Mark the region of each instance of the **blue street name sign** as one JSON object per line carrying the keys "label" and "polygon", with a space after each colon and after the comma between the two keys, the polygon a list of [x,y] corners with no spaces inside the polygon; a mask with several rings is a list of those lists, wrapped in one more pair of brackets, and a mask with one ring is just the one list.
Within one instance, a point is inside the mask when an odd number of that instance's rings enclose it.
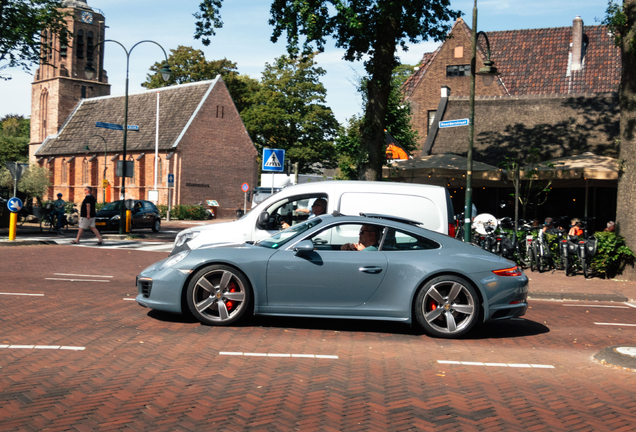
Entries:
{"label": "blue street name sign", "polygon": [[168,187],[174,187],[174,174],[168,174]]}
{"label": "blue street name sign", "polygon": [[11,197],[7,202],[7,206],[10,212],[17,212],[21,209],[23,205],[22,201],[19,198],[15,197]]}
{"label": "blue street name sign", "polygon": [[[109,129],[116,130],[122,130],[123,132],[123,126],[118,124],[109,123],[101,122],[96,122],[96,127]],[[139,126],[137,125],[128,125],[127,129],[131,131],[139,131]]]}
{"label": "blue street name sign", "polygon": [[460,119],[456,120],[451,120],[443,121],[439,122],[439,128],[444,128],[462,126],[467,126],[469,123],[469,119]]}
{"label": "blue street name sign", "polygon": [[262,172],[283,172],[285,163],[285,149],[272,149],[264,148],[263,151],[263,157]]}

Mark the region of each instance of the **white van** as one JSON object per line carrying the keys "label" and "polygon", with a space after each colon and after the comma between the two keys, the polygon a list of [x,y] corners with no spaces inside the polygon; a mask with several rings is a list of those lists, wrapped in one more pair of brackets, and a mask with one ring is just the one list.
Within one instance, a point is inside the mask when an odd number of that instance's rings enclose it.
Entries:
{"label": "white van", "polygon": [[[362,213],[371,213],[396,216],[420,222],[424,228],[448,235],[454,222],[453,208],[449,193],[445,188],[439,186],[386,182],[352,181],[325,181],[290,186],[267,198],[240,219],[235,221],[205,225],[186,229],[177,235],[171,255],[187,249],[196,249],[203,245],[223,243],[239,243],[267,238],[279,231],[283,222],[292,225],[310,217],[308,210],[315,199],[322,198],[327,200],[327,215],[336,211],[344,215],[358,215]],[[352,242],[358,242],[358,232],[341,233]]]}

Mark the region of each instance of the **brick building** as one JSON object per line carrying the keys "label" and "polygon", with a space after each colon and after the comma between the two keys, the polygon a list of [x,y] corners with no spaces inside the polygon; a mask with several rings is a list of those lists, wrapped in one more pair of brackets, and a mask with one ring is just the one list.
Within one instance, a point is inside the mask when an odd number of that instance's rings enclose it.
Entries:
{"label": "brick building", "polygon": [[[128,124],[139,126],[139,132],[127,132],[126,160],[133,163],[132,177],[126,179],[126,198],[148,199],[148,192],[156,189],[159,193],[158,204],[168,204],[168,174],[174,174],[174,187],[170,194],[170,204],[196,204],[212,199],[219,202],[218,216],[234,216],[237,208],[243,204],[244,195],[240,188],[242,183],[257,184],[257,151],[246,130],[222,78],[175,86],[129,95]],[[76,36],[70,40],[54,37],[51,41],[54,49],[44,54],[52,65],[40,65],[32,85],[32,104],[30,156],[31,162],[50,169],[52,185],[45,199],[53,199],[59,191],[68,202],[82,200],[84,186],[94,186],[98,202],[120,199],[122,177],[116,176],[116,163],[123,160],[123,131],[96,128],[96,122],[124,124],[124,96],[109,96],[110,88],[103,62],[104,14],[88,6],[85,0],[63,0],[64,10],[71,14],[66,20],[69,31]],[[97,71],[90,80],[84,72],[87,68]],[[155,147],[159,155],[155,159]]]}

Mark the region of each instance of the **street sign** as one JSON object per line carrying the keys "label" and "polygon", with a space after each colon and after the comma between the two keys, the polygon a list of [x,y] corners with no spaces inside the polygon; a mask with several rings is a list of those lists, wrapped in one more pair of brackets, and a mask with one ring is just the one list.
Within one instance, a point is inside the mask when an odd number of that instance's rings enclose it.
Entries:
{"label": "street sign", "polygon": [[[103,122],[96,122],[96,127],[110,129],[115,130],[119,130],[123,131],[123,126],[118,124],[109,123]],[[131,131],[139,131],[139,126],[137,125],[128,125],[127,129]]]}
{"label": "street sign", "polygon": [[11,197],[7,202],[7,206],[10,212],[17,212],[21,209],[23,205],[22,201],[19,198],[15,197]]}
{"label": "street sign", "polygon": [[469,119],[459,119],[455,120],[451,120],[443,121],[439,122],[439,128],[444,128],[462,126],[467,126],[469,123]]}
{"label": "street sign", "polygon": [[284,172],[285,154],[285,149],[275,149],[263,148],[263,157],[262,172]]}
{"label": "street sign", "polygon": [[206,200],[207,205],[210,206],[217,206],[218,208],[219,204],[216,200]]}
{"label": "street sign", "polygon": [[241,187],[241,190],[246,193],[249,191],[249,184],[247,183],[243,183]]}
{"label": "street sign", "polygon": [[170,188],[174,187],[174,174],[168,174],[168,181],[167,179],[168,187]]}
{"label": "street sign", "polygon": [[105,189],[108,185],[109,184],[107,179],[103,179],[102,184],[102,185]]}
{"label": "street sign", "polygon": [[6,167],[10,172],[16,183],[17,183],[28,168],[28,164],[26,164],[15,162],[5,162]]}

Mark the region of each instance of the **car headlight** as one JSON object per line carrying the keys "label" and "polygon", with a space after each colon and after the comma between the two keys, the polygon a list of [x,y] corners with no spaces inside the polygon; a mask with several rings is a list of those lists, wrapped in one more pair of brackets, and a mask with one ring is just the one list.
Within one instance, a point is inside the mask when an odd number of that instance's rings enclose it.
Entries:
{"label": "car headlight", "polygon": [[109,220],[114,221],[115,221],[120,219],[120,215],[116,215],[114,216]]}
{"label": "car headlight", "polygon": [[185,243],[191,240],[200,234],[200,232],[198,231],[191,231],[187,232],[183,232],[178,234],[175,240],[175,247],[179,247],[181,246]]}
{"label": "car headlight", "polygon": [[190,252],[190,250],[186,250],[178,253],[166,260],[162,265],[160,269],[161,270],[175,265],[183,260]]}

